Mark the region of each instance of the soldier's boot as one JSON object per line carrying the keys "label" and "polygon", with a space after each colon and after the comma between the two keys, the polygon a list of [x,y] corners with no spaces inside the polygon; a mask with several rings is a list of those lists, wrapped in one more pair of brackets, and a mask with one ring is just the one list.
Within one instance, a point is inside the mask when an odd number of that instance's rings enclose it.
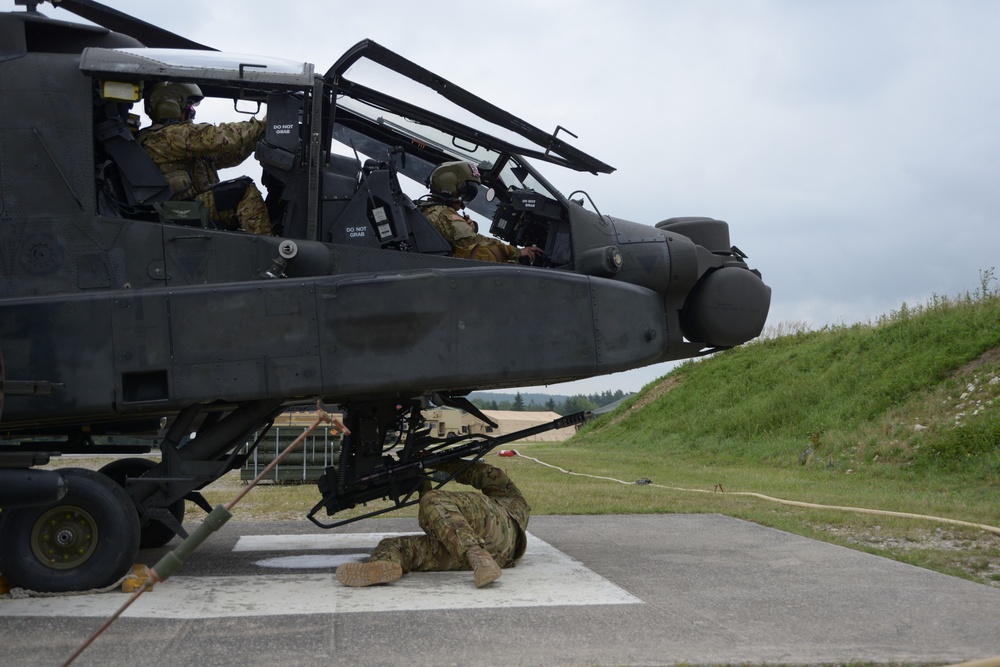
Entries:
{"label": "soldier's boot", "polygon": [[480,588],[489,584],[497,580],[501,576],[502,571],[489,553],[484,548],[476,546],[469,549],[466,555],[468,561],[474,572],[474,582],[476,587]]}
{"label": "soldier's boot", "polygon": [[371,561],[367,563],[351,562],[343,564],[336,569],[336,579],[344,586],[357,587],[389,583],[396,581],[402,576],[402,569],[399,564],[391,561]]}

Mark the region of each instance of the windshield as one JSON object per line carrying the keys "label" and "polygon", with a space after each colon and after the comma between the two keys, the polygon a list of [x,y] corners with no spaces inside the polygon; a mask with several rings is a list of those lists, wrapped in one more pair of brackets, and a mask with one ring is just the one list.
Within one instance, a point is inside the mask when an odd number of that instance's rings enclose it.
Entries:
{"label": "windshield", "polygon": [[539,129],[371,41],[366,39],[347,52],[326,74],[325,81],[334,89],[338,104],[365,119],[368,125],[374,122],[388,122],[408,136],[427,137],[448,155],[471,154],[480,158],[479,151],[522,155],[580,171],[611,173],[613,168],[565,143],[561,127],[550,133]]}
{"label": "windshield", "polygon": [[362,117],[387,132],[409,140],[421,148],[425,146],[451,156],[455,159],[464,159],[479,164],[486,162],[494,163],[499,153],[477,144],[470,143],[440,129],[411,119],[387,109],[382,108],[342,95],[338,100],[338,106]]}
{"label": "windshield", "polygon": [[528,189],[556,200],[563,200],[562,195],[538,174],[522,155],[472,143],[466,139],[385,109],[346,96],[338,99],[340,125],[334,129],[334,138],[349,148],[380,162],[391,162],[397,170],[418,183],[423,183],[433,168],[442,161],[464,160],[477,164],[484,183],[480,195],[467,204],[469,208],[491,219],[498,204],[485,196],[485,189],[506,190],[510,188]]}

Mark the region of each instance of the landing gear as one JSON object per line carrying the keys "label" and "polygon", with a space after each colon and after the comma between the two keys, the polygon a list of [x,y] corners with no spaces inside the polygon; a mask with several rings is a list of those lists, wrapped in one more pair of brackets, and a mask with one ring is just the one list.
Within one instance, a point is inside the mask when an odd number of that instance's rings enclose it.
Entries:
{"label": "landing gear", "polygon": [[[138,478],[153,468],[157,466],[156,462],[148,459],[136,458],[128,458],[114,461],[102,467],[98,471],[111,479],[125,489],[128,480]],[[164,546],[174,537],[175,531],[159,520],[147,518],[141,520],[140,548],[154,548]],[[178,523],[182,523],[185,511],[184,500],[182,499],[171,504],[167,509]]]}
{"label": "landing gear", "polygon": [[105,475],[85,469],[67,468],[59,471],[66,482],[67,492],[61,499],[48,505],[5,509],[0,516],[0,571],[12,586],[43,592],[81,591],[107,587],[125,575],[133,563],[139,546],[140,524],[133,503],[120,485]]}

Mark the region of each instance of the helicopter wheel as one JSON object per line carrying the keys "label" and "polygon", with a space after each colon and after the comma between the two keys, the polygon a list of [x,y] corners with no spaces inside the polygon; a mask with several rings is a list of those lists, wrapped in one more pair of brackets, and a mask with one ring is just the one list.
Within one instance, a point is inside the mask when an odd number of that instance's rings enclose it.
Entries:
{"label": "helicopter wheel", "polygon": [[[136,458],[127,458],[114,461],[100,468],[98,472],[108,477],[124,488],[127,478],[138,478],[151,469],[157,466],[157,463],[148,459]],[[141,522],[140,548],[154,548],[166,545],[175,535],[174,531],[159,520],[148,519]],[[180,499],[167,507],[169,511],[179,523],[183,522],[185,511],[184,499]]]}
{"label": "helicopter wheel", "polygon": [[104,475],[86,469],[68,468],[58,470],[66,481],[67,491],[62,499],[48,505],[5,509],[0,516],[0,571],[12,586],[43,592],[60,592],[99,589],[113,584],[128,572],[138,549],[140,529],[137,515],[131,500],[121,487]]}

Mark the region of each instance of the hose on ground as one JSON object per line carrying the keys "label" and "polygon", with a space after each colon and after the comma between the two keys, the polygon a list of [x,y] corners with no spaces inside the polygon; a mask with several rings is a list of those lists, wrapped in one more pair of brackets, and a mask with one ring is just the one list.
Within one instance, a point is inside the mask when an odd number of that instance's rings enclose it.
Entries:
{"label": "hose on ground", "polygon": [[[716,485],[716,490],[697,489],[667,486],[653,483],[647,480],[639,480],[644,485],[676,491],[698,493],[722,493],[728,496],[739,496],[752,497],[788,506],[808,508],[833,510],[923,520],[979,529],[1000,536],[1000,527],[935,516],[903,512],[856,507],[818,504],[784,499],[753,492],[726,492],[722,490],[721,485]],[[519,457],[524,458],[546,467],[554,469],[569,475],[580,476],[604,480],[627,485],[634,485],[640,482],[630,482],[610,477],[573,472],[520,453],[515,450],[504,450],[515,452]]]}

